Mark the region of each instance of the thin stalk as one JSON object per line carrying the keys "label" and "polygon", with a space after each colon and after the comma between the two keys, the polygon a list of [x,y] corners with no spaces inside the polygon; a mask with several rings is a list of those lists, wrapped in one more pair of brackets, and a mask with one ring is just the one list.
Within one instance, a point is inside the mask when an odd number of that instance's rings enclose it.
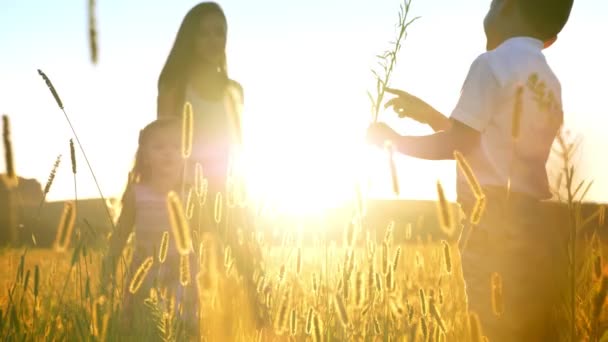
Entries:
{"label": "thin stalk", "polygon": [[112,216],[106,204],[106,200],[101,189],[92,167],[87,156],[78,136],[75,130],[67,113],[64,108],[63,104],[50,80],[45,73],[38,69],[39,75],[43,78],[56,101],[60,109],[63,113],[73,134],[80,149],[82,153],[89,170],[93,178],[95,184],[102,200],[107,214],[110,221],[113,233],[115,230],[115,226],[113,221]]}

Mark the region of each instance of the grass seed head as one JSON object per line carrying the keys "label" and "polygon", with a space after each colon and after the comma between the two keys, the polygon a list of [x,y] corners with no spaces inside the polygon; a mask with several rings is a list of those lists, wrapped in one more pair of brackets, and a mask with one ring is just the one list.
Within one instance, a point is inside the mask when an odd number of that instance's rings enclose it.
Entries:
{"label": "grass seed head", "polygon": [[193,113],[192,106],[190,102],[185,102],[183,110],[182,121],[182,157],[185,159],[189,158],[192,152],[193,132]]}
{"label": "grass seed head", "polygon": [[129,287],[129,291],[133,294],[137,292],[143,283],[147,275],[153,264],[154,258],[150,256],[144,260],[140,266],[135,273],[130,283]]}
{"label": "grass seed head", "polygon": [[176,243],[177,249],[181,255],[189,254],[191,249],[192,242],[190,229],[188,221],[184,213],[184,209],[177,193],[172,191],[167,194],[167,204],[171,226]]}
{"label": "grass seed head", "polygon": [[170,232],[166,231],[162,233],[161,242],[159,250],[159,261],[161,264],[165,262],[167,256],[169,245],[169,233]]}

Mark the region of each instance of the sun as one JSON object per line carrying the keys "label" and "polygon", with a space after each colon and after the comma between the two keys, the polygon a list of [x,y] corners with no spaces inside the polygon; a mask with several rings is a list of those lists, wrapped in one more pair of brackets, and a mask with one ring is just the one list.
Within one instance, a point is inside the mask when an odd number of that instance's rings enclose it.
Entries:
{"label": "sun", "polygon": [[[356,198],[357,187],[365,178],[367,172],[365,159],[362,153],[367,148],[364,139],[369,117],[363,108],[362,114],[353,118],[351,112],[345,112],[332,107],[332,101],[319,101],[306,107],[301,106],[287,110],[271,103],[253,104],[243,116],[244,146],[243,155],[248,192],[252,199],[270,206],[278,212],[289,215],[302,216],[310,216],[319,215],[328,210],[343,207]],[[345,117],[349,113],[351,117]]]}

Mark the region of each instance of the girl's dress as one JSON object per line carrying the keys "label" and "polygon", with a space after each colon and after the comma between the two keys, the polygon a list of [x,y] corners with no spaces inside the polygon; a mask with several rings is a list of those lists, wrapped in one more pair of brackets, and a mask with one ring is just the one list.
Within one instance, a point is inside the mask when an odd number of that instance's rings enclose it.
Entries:
{"label": "girl's dress", "polygon": [[[152,288],[157,290],[159,305],[163,310],[167,310],[166,306],[174,295],[175,302],[174,313],[180,313],[181,318],[194,324],[196,320],[196,310],[194,306],[197,299],[194,281],[198,267],[194,253],[189,253],[190,269],[190,283],[184,287],[180,282],[180,257],[175,242],[169,218],[166,195],[157,192],[143,184],[134,184],[132,188],[135,200],[135,214],[133,254],[127,285],[126,302],[125,310],[129,316],[137,315],[134,307],[141,307],[145,299],[149,297]],[[128,292],[129,285],[139,267],[149,257],[153,257],[153,265],[138,291],[134,294]],[[163,232],[169,232],[169,237],[167,255],[163,264],[159,260],[159,253]]]}

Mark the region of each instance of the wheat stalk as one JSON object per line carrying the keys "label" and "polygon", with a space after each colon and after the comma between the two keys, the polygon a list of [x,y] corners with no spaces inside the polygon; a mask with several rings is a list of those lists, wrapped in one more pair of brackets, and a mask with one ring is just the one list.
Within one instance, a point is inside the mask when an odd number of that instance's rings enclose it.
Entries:
{"label": "wheat stalk", "polygon": [[[56,90],[51,81],[45,73],[38,68],[38,74],[42,77],[50,91],[56,102],[58,106],[63,113],[69,125],[82,153],[86,163],[92,176],[103,203],[107,203],[107,202],[102,192],[92,167],[90,163],[82,145],[70,120],[68,115],[64,108],[63,104]],[[109,209],[107,205],[104,205],[107,214],[114,232],[115,228],[113,221],[112,216]]]}
{"label": "wheat stalk", "polygon": [[381,105],[385,94],[385,89],[390,81],[392,73],[397,63],[397,55],[401,49],[404,41],[407,36],[407,30],[408,26],[420,17],[416,17],[408,21],[408,18],[411,0],[404,0],[404,3],[400,5],[399,17],[397,26],[399,30],[396,38],[393,43],[392,49],[384,52],[383,54],[375,56],[379,59],[378,65],[382,68],[382,76],[379,71],[372,70],[372,73],[376,81],[376,95],[374,98],[369,91],[368,96],[371,102],[372,108],[372,116],[373,122],[377,122]]}

